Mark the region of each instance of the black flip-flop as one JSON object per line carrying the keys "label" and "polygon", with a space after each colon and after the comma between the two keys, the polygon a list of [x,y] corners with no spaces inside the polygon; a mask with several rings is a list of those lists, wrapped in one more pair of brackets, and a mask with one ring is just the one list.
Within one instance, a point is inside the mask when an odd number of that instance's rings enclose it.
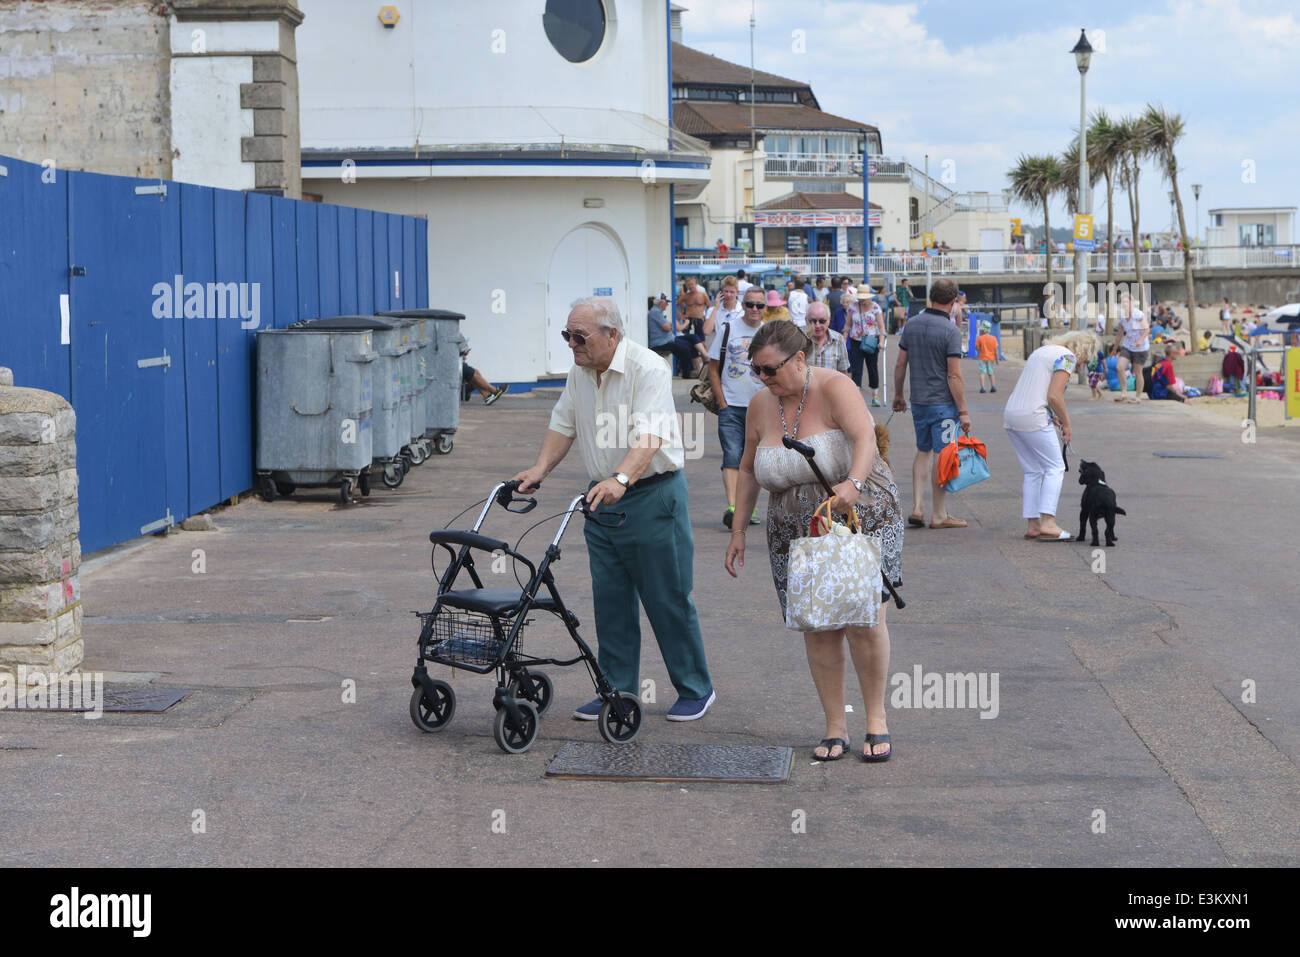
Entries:
{"label": "black flip-flop", "polygon": [[914,515],[909,515],[907,519],[907,525],[914,527],[925,527],[925,522],[923,517],[918,517]]}
{"label": "black flip-flop", "polygon": [[[849,740],[836,738],[822,740],[817,747],[825,747],[828,753],[825,757],[818,756],[814,751],[812,755],[813,759],[817,761],[835,761],[839,760],[847,753],[850,748]],[[830,752],[833,747],[838,745],[841,749],[840,755],[830,756]]]}
{"label": "black flip-flop", "polygon": [[891,744],[889,752],[879,755],[866,752],[862,752],[862,761],[869,763],[880,763],[888,760],[892,754],[892,746],[889,733],[867,733],[865,739],[866,746],[873,752],[876,744]]}

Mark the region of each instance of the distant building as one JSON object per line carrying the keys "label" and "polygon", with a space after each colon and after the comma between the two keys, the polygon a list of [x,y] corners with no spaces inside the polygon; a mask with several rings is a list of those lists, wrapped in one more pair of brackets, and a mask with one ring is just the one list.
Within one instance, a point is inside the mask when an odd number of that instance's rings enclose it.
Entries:
{"label": "distant building", "polygon": [[820,252],[862,254],[862,182],[864,155],[869,166],[871,244],[879,241],[885,250],[920,248],[925,230],[954,249],[1006,249],[1011,245],[1007,199],[1004,193],[958,193],[945,184],[951,171],[938,162],[926,190],[926,173],[903,158],[883,156],[881,133],[875,126],[822,111],[810,85],[761,70],[751,72],[748,68],[682,45],[679,34],[672,45],[673,123],[678,130],[709,143],[713,177],[698,195],[678,193],[674,216],[674,238],[680,249],[712,249],[721,237],[733,251],[748,248],[766,256]]}
{"label": "distant building", "polygon": [[1292,244],[1295,233],[1294,226],[1297,207],[1246,207],[1242,208],[1222,208],[1209,210],[1210,225],[1207,231],[1206,246],[1267,246]]}
{"label": "distant building", "polygon": [[707,145],[673,130],[670,121],[668,4],[651,0],[495,0],[491,3],[457,4],[418,0],[397,6],[400,16],[392,27],[381,24],[374,7],[347,0],[300,0],[305,19],[298,31],[304,189],[332,203],[421,215],[429,219],[430,305],[464,312],[476,362],[493,381],[531,381],[568,372],[572,355],[560,335],[573,300],[590,295],[610,296],[620,306],[633,340],[646,341],[646,297],[669,290],[672,274],[672,199],[674,188],[698,190],[710,181]]}

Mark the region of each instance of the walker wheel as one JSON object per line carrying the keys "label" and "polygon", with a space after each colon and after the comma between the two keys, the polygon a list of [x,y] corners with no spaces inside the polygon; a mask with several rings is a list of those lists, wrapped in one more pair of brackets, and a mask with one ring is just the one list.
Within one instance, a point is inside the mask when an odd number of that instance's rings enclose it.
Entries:
{"label": "walker wheel", "polygon": [[553,683],[547,674],[538,672],[528,672],[521,676],[518,685],[518,695],[534,704],[539,715],[544,715],[550,707],[553,695]]}
{"label": "walker wheel", "polygon": [[434,679],[432,683],[432,695],[426,691],[422,683],[415,688],[410,700],[410,713],[413,723],[424,732],[436,732],[449,724],[454,715],[456,706],[454,690],[447,682]]}
{"label": "walker wheel", "polygon": [[527,751],[532,745],[538,733],[539,727],[539,718],[537,708],[529,701],[515,698],[515,703],[523,718],[522,727],[518,727],[511,721],[509,711],[504,707],[497,710],[493,728],[494,737],[499,747],[508,753],[517,754]]}
{"label": "walker wheel", "polygon": [[602,705],[598,718],[598,728],[602,738],[609,743],[629,743],[637,737],[641,726],[642,712],[638,697],[628,692],[620,692],[619,697],[625,715],[621,719],[610,701],[605,701]]}

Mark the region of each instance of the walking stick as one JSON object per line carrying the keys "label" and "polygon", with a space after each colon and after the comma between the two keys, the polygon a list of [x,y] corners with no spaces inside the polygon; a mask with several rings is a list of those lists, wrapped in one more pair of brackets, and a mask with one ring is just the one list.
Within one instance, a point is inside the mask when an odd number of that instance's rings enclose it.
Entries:
{"label": "walking stick", "polygon": [[[806,458],[813,472],[828,494],[832,496],[836,494],[833,488],[815,461],[815,450],[810,446],[787,436],[782,437],[784,446],[797,452]],[[887,577],[882,572],[882,581],[898,609],[906,608],[906,604]]]}

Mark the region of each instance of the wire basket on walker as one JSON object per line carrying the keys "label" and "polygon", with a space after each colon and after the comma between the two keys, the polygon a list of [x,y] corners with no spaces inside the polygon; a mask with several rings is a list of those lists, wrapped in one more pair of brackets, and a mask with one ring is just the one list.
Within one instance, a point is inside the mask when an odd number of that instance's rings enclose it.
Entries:
{"label": "wire basket on walker", "polygon": [[[450,683],[429,676],[427,663],[441,664],[481,674],[496,673],[494,739],[508,753],[523,753],[531,747],[539,731],[539,718],[551,705],[553,686],[549,677],[534,667],[586,664],[602,704],[597,722],[600,735],[610,743],[629,743],[639,734],[642,712],[636,695],[614,691],[591,650],[578,632],[579,621],[561,599],[550,566],[561,557],[559,543],[575,511],[587,520],[607,523],[606,515],[626,521],[625,513],[592,513],[583,494],[575,497],[562,515],[563,519],[540,564],[535,565],[504,542],[479,533],[493,503],[519,515],[534,509],[537,500],[516,495],[520,481],[499,483],[490,493],[471,531],[441,530],[430,532],[430,541],[450,554],[451,562],[440,577],[436,601],[430,612],[415,612],[422,622],[410,704],[411,721],[426,733],[445,729],[455,714],[456,698]],[[565,659],[531,657],[522,651],[522,634],[533,612],[549,612],[561,620],[578,649],[577,657]],[[474,563],[474,552],[489,552],[489,559],[504,555],[522,563],[529,571],[529,579],[519,588],[485,588]],[[460,572],[468,573],[473,588],[455,588]]]}

